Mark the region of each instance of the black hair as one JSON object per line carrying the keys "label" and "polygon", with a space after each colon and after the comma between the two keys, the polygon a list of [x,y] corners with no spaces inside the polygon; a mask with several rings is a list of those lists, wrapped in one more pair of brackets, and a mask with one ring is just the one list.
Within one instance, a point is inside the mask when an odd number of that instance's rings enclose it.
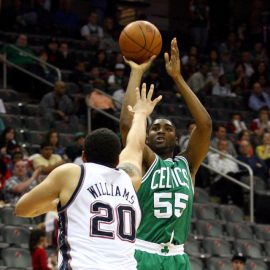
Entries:
{"label": "black hair", "polygon": [[32,255],[33,253],[34,252],[35,248],[39,242],[41,237],[46,237],[45,231],[38,229],[34,230],[32,230],[30,234],[29,242],[29,246],[30,252]]}
{"label": "black hair", "polygon": [[147,130],[149,131],[153,124],[156,120],[162,119],[170,121],[170,122],[174,128],[176,132],[176,129],[177,131],[175,123],[170,119],[163,117],[159,117],[154,119],[153,119],[150,125],[148,122],[148,126]]}
{"label": "black hair", "polygon": [[86,137],[84,147],[84,151],[87,162],[91,162],[103,165],[110,167],[115,167],[118,161],[119,155],[121,151],[121,145],[119,137],[111,130],[106,128],[100,128],[92,132]]}
{"label": "black hair", "polygon": [[48,132],[46,135],[46,139],[45,140],[51,144],[50,139],[51,135],[55,133],[57,133],[58,139],[56,146],[59,147],[60,142],[59,141],[59,132],[56,130],[53,129],[49,131]]}
{"label": "black hair", "polygon": [[40,145],[40,149],[44,149],[46,147],[52,147],[51,143],[50,142],[46,140],[47,141],[42,142]]}

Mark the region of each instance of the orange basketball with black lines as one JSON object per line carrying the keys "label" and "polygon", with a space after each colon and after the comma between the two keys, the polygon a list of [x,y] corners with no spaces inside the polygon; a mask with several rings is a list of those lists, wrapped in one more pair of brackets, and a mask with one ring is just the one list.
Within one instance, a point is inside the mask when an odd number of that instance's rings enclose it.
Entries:
{"label": "orange basketball with black lines", "polygon": [[162,46],[162,37],[157,27],[148,21],[139,20],[131,23],[126,26],[122,31],[119,38],[119,43],[122,54],[129,60],[131,60],[139,64],[143,63],[150,59],[152,55],[157,55],[160,53]]}

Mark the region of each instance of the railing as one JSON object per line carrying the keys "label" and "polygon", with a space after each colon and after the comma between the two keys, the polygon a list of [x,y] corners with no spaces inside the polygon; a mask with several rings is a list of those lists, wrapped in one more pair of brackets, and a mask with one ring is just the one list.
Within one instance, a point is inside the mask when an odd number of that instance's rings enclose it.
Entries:
{"label": "railing", "polygon": [[[11,62],[7,59],[6,55],[4,55],[3,60],[3,88],[7,88],[7,66],[13,67],[14,68],[38,80],[42,82],[47,85],[52,87],[54,84],[47,80],[22,67]],[[55,70],[57,76],[57,80],[61,80],[62,78],[61,72],[60,69],[44,61],[39,58],[24,51],[20,49],[13,45],[11,45],[9,44],[8,46],[15,50],[40,63],[48,67],[53,70]]]}
{"label": "railing", "polygon": [[249,176],[250,180],[249,185],[243,183],[235,178],[223,173],[222,173],[214,168],[203,162],[202,165],[204,167],[222,176],[232,182],[248,190],[249,190],[250,196],[249,195],[250,201],[250,222],[254,222],[254,180],[253,171],[251,167],[245,163],[242,162],[229,155],[227,155],[214,148],[210,146],[209,150],[213,152],[218,153],[223,155],[228,159],[229,159],[246,168],[249,174]]}

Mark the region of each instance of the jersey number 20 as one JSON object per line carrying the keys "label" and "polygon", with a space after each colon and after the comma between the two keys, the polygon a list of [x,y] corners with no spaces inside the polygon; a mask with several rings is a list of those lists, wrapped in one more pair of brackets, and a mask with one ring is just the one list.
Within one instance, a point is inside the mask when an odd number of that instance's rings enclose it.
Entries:
{"label": "jersey number 20", "polygon": [[[115,237],[115,233],[113,230],[109,230],[101,229],[100,226],[101,224],[105,224],[109,225],[115,222],[115,217],[116,215],[117,228],[117,232],[116,230],[117,235],[121,240],[125,241],[134,242],[136,237],[135,230],[135,211],[133,207],[128,205],[118,205],[115,209],[109,204],[102,202],[97,202],[92,203],[90,209],[91,213],[95,214],[90,220],[90,236],[114,239]],[[127,232],[127,226],[129,230]]]}
{"label": "jersey number 20", "polygon": [[[154,216],[158,218],[170,218],[173,214],[178,218],[181,216],[186,207],[186,201],[187,203],[189,197],[187,194],[179,193],[164,192],[162,193],[154,193]],[[171,201],[175,202],[172,205]],[[171,200],[173,196],[174,194],[174,196],[173,200]]]}

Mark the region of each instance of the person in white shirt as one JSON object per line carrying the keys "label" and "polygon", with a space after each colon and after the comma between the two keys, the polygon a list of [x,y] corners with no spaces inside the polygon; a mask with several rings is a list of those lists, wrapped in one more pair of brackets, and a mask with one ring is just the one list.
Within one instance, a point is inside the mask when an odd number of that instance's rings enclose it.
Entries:
{"label": "person in white shirt", "polygon": [[96,12],[95,11],[91,11],[88,17],[88,23],[81,28],[81,36],[85,38],[86,40],[90,42],[91,45],[98,45],[99,41],[103,38],[104,35],[102,27],[98,26],[97,21],[98,23],[98,16]]}

